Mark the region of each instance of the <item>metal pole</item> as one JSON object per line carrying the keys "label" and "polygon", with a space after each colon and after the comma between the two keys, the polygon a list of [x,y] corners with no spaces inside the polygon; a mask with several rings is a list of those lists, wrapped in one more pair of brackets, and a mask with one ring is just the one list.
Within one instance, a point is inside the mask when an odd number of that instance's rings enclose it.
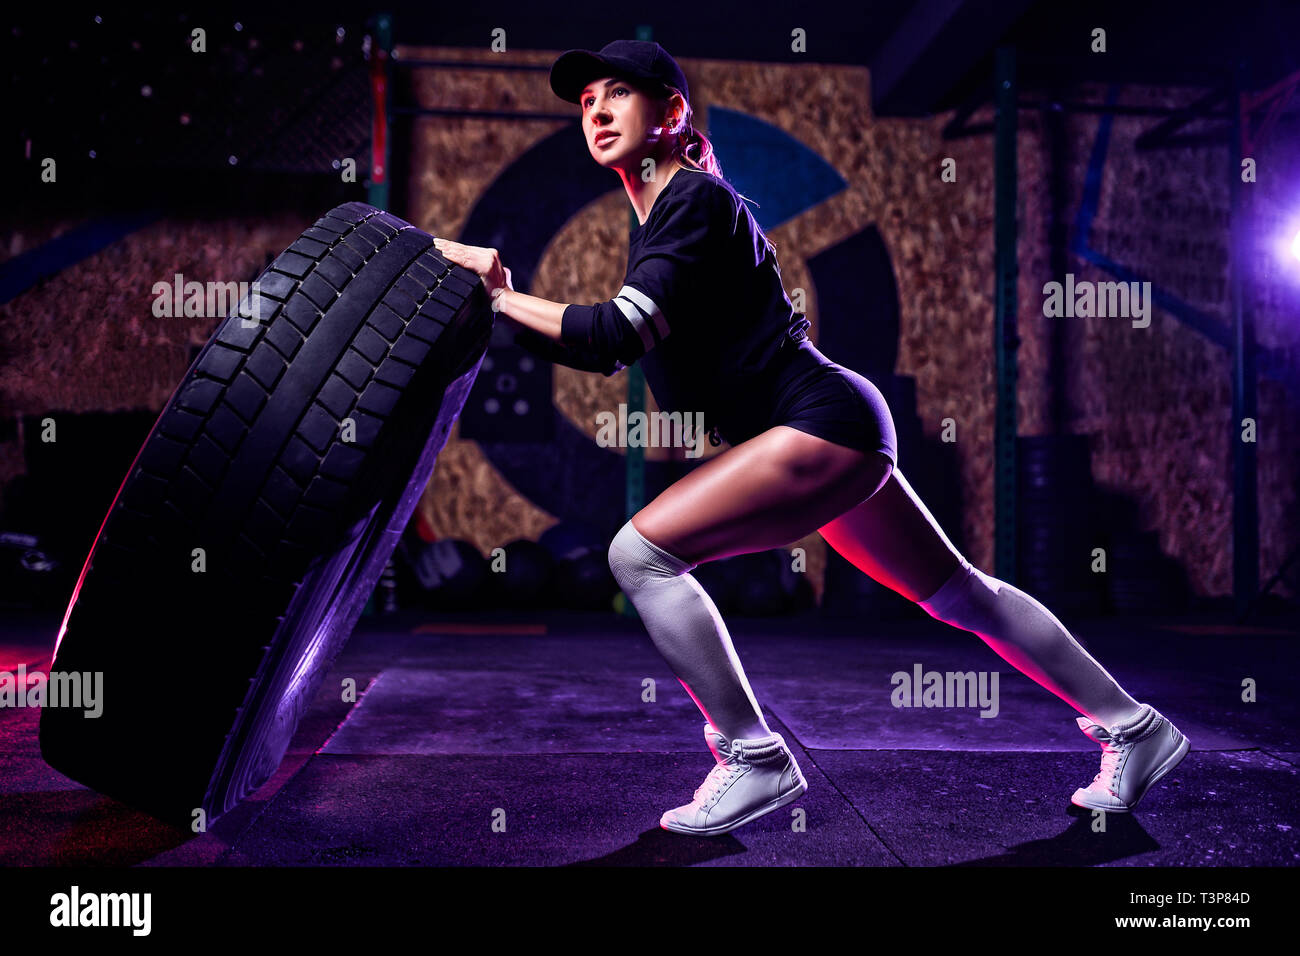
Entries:
{"label": "metal pole", "polygon": [[392,16],[381,12],[373,18],[374,29],[371,35],[370,72],[372,99],[371,172],[367,186],[367,203],[377,208],[387,210],[389,202],[389,138],[391,71],[391,57],[393,46]]}
{"label": "metal pole", "polygon": [[1259,546],[1256,443],[1243,440],[1243,419],[1257,420],[1254,324],[1245,296],[1250,256],[1252,203],[1242,178],[1241,164],[1247,147],[1243,98],[1247,79],[1245,62],[1238,62],[1230,101],[1235,123],[1230,147],[1231,251],[1230,275],[1232,308],[1233,412],[1229,435],[1233,458],[1233,585],[1235,613],[1238,621],[1243,620],[1259,588]]}
{"label": "metal pole", "polygon": [[995,321],[994,344],[996,367],[995,456],[995,576],[1013,585],[1017,580],[1017,530],[1016,519],[1017,491],[1017,349],[1019,343],[1017,317],[1017,101],[1015,49],[1010,47],[999,47],[996,54],[995,79]]}
{"label": "metal pole", "polygon": [[[1069,201],[1066,114],[1059,101],[1054,96],[1044,110],[1042,119],[1047,146],[1049,193],[1048,243],[1051,279],[1062,282],[1069,267]],[[1064,322],[1052,322],[1050,328],[1050,340],[1048,370],[1045,386],[1048,393],[1049,419],[1052,435],[1063,436],[1070,433],[1069,395],[1070,371],[1068,357],[1071,330]]]}
{"label": "metal pole", "polygon": [[[646,503],[645,476],[645,448],[629,444],[626,450],[625,465],[625,517],[630,520]],[[641,365],[638,361],[627,368],[627,391],[626,402],[629,421],[634,412],[645,412],[645,377]],[[652,41],[652,28],[646,24],[636,27],[635,40]],[[631,601],[622,600],[622,614],[626,617],[639,617]],[[634,208],[629,203],[629,231],[638,225]]]}

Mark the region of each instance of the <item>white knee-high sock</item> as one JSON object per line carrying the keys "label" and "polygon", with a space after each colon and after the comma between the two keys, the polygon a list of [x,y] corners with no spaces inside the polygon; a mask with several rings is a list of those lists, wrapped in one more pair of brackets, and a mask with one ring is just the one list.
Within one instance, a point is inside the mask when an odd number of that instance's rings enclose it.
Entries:
{"label": "white knee-high sock", "polygon": [[1139,711],[1140,706],[1078,642],[1052,613],[1032,597],[1017,588],[975,569],[962,557],[960,566],[935,594],[918,604],[932,617],[978,635],[1003,659],[1076,709],[1091,720],[1108,728]]}
{"label": "white knee-high sock", "polygon": [[686,563],[643,537],[629,520],[614,537],[608,552],[610,566],[620,586],[638,612],[652,641],[709,722],[729,739],[766,737],[770,734],[716,605],[690,572],[696,565]]}

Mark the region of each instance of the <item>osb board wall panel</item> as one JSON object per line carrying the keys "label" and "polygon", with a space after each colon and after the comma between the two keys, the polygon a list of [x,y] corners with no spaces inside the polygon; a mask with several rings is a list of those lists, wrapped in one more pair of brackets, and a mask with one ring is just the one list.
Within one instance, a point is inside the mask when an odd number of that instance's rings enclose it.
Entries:
{"label": "osb board wall panel", "polygon": [[[0,306],[0,414],[8,416],[38,415],[50,411],[80,412],[162,408],[187,370],[191,346],[204,344],[221,319],[202,317],[155,317],[153,283],[171,282],[178,271],[188,281],[251,281],[265,267],[267,254],[277,255],[311,223],[299,215],[285,214],[253,220],[230,218],[160,220],[126,237]],[[25,470],[20,439],[0,442],[0,485]]]}
{"label": "osb board wall panel", "polygon": [[[682,59],[691,81],[697,126],[708,131],[707,103],[752,114],[785,130],[831,162],[850,184],[845,190],[772,232],[788,293],[804,288],[814,341],[818,336],[818,306],[806,259],[873,223],[883,232],[897,272],[903,329],[897,373],[917,377],[923,429],[933,437],[945,416],[957,419],[959,459],[970,507],[959,535],[971,543],[967,553],[980,566],[990,563],[992,394],[992,176],[987,139],[941,141],[942,120],[870,122],[869,77],[865,69],[815,66],[802,67]],[[565,125],[558,121],[499,122],[442,116],[414,121],[411,220],[426,229],[457,236],[480,193],[519,153]],[[521,500],[472,444],[453,434],[421,506],[438,534],[472,539],[485,552],[518,534],[537,534],[556,519]],[[615,173],[610,171],[611,189],[560,230],[542,259],[531,292],[553,301],[592,303],[616,293],[626,267],[628,204]],[[556,112],[579,111],[550,92],[546,71],[415,70],[413,85],[421,105]],[[555,403],[577,426],[595,436],[595,414],[626,400],[626,375],[607,378],[555,366]],[[810,580],[820,599],[826,544],[811,528],[809,535],[789,545],[807,548]],[[399,56],[484,61],[488,51],[401,47]],[[550,65],[558,54],[508,53],[511,62]],[[958,183],[941,183],[939,169],[945,156],[957,160]],[[707,447],[706,457],[726,451]],[[647,392],[647,409],[658,408]],[[668,451],[646,449],[652,458]]]}
{"label": "osb board wall panel", "polygon": [[[707,131],[709,102],[744,111],[788,131],[831,162],[849,182],[849,188],[774,231],[787,291],[804,288],[816,340],[819,310],[805,259],[871,223],[881,228],[894,263],[901,304],[902,329],[897,373],[917,378],[919,411],[926,436],[936,437],[944,417],[957,421],[956,459],[966,506],[959,535],[975,565],[991,569],[993,529],[993,174],[991,137],[943,141],[944,117],[920,120],[871,119],[867,72],[849,68],[683,60],[692,82],[699,125]],[[1049,261],[1047,155],[1040,114],[1022,110],[1019,119],[1019,431],[1026,436],[1049,433],[1050,322],[1065,322],[1067,431],[1094,435],[1094,481],[1135,498],[1146,528],[1159,528],[1161,549],[1187,567],[1193,589],[1201,595],[1230,593],[1231,497],[1228,354],[1156,308],[1148,330],[1106,318],[1049,320],[1043,314],[1043,284],[1053,278]],[[1227,320],[1225,234],[1227,194],[1224,149],[1137,154],[1130,144],[1151,119],[1117,118],[1093,244],[1122,239],[1113,257],[1141,266],[1122,250],[1146,248],[1146,267],[1179,295]],[[540,122],[497,123],[442,118],[420,122],[415,137],[414,202],[427,227],[455,235],[478,194],[515,155],[563,124]],[[626,253],[626,200],[620,189],[599,199],[559,233],[541,265],[532,292],[555,301],[591,302],[614,294],[622,277]],[[1292,435],[1278,424],[1295,419],[1295,409],[1278,385],[1263,379],[1259,387],[1261,575],[1279,567],[1296,524],[1295,479],[1300,467]],[[416,93],[423,104],[554,111],[568,108],[550,93],[545,72],[448,71],[420,74]],[[592,433],[595,413],[623,401],[625,382],[556,367],[555,402],[578,426]],[[1077,209],[1098,116],[1072,114],[1067,118],[1067,217]],[[424,502],[436,528],[494,547],[503,532],[483,523],[437,488]],[[1272,315],[1258,314],[1260,343],[1282,346],[1295,334],[1274,297]],[[440,475],[448,483],[462,466],[490,484],[500,479],[473,451],[453,442],[460,460]],[[1183,105],[1190,92],[1133,90],[1124,101]],[[529,529],[545,527],[550,515],[489,508],[489,523],[521,518]],[[820,593],[824,545],[815,533],[797,543],[808,547],[814,588]],[[408,54],[483,60],[485,51],[421,49]],[[1070,256],[1067,265],[1079,280],[1102,281],[1110,277]],[[1282,138],[1269,144],[1274,190],[1282,183]],[[939,164],[949,156],[957,162],[957,183],[942,183]],[[514,61],[550,65],[554,54],[513,53]],[[519,501],[507,487],[485,493],[485,500]],[[1098,100],[1103,91],[1083,88],[1070,96]]]}
{"label": "osb board wall panel", "polygon": [[[1158,531],[1160,550],[1183,563],[1196,594],[1221,595],[1232,593],[1232,446],[1242,431],[1232,423],[1231,353],[1154,305],[1148,328],[1134,328],[1129,318],[1045,318],[1043,283],[1064,280],[1022,245],[1020,384],[1021,434],[1048,434],[1047,341],[1052,323],[1067,324],[1069,432],[1092,434],[1094,481],[1136,500],[1143,530]],[[1159,118],[1115,117],[1090,246],[1209,315],[1225,330],[1231,330],[1229,271],[1229,158],[1226,145],[1137,152],[1133,141]],[[1277,258],[1300,170],[1300,145],[1295,124],[1279,126],[1256,155],[1260,181],[1247,187],[1259,213],[1260,231],[1251,259],[1258,344],[1300,354],[1295,275]],[[1297,541],[1297,479],[1300,474],[1300,409],[1279,383],[1258,377],[1258,478],[1261,584],[1275,573]],[[1068,214],[1072,217],[1082,198],[1086,170],[1101,119],[1095,115],[1071,114],[1067,122]],[[1126,88],[1120,102],[1132,106],[1182,106],[1193,100],[1196,92]],[[1116,277],[1073,256],[1067,261],[1076,281],[1109,282]],[[1022,182],[1046,214],[1046,180],[1023,177]],[[1045,219],[1024,220],[1024,233],[1044,235]],[[1105,90],[1085,87],[1072,95],[1100,102]],[[1022,163],[1045,154],[1040,148],[1021,154]],[[1283,582],[1276,593],[1295,595]]]}
{"label": "osb board wall panel", "polygon": [[[871,120],[868,79],[863,69],[686,60],[705,130],[709,101],[749,113],[785,129],[831,162],[850,183],[847,189],[773,232],[787,290],[806,289],[814,339],[818,338],[818,306],[805,259],[869,224],[878,225],[893,257],[903,314],[898,373],[916,377],[923,430],[933,440],[946,416],[958,422],[956,457],[966,507],[958,536],[975,565],[992,570],[993,417],[992,144],[987,135],[945,143],[940,134],[945,119]],[[1146,527],[1159,529],[1162,550],[1185,565],[1200,594],[1227,594],[1231,589],[1230,367],[1227,353],[1156,308],[1149,330],[1111,319],[1047,320],[1042,314],[1042,284],[1052,277],[1047,259],[1044,146],[1035,112],[1020,115],[1019,421],[1022,435],[1047,432],[1047,344],[1051,321],[1069,321],[1068,428],[1094,435],[1094,479],[1136,498]],[[162,406],[186,369],[189,346],[203,344],[216,320],[152,317],[152,284],[178,272],[201,281],[249,279],[309,223],[298,213],[255,218],[170,219],[139,231],[0,308],[0,412],[6,415]],[[1117,117],[1092,243],[1113,257],[1165,280],[1172,291],[1226,321],[1226,159],[1221,149],[1135,154],[1129,144],[1151,120]],[[456,236],[479,194],[510,160],[561,123],[440,118],[415,120],[411,220],[429,231]],[[471,442],[452,436],[421,506],[439,534],[471,539],[485,552],[516,537],[535,537],[556,520],[517,495]],[[621,191],[610,191],[559,231],[542,262],[532,292],[557,301],[597,302],[618,290],[626,259],[627,204]],[[1295,402],[1275,384],[1262,378],[1259,387],[1260,575],[1271,575],[1293,545],[1300,467]],[[466,70],[416,73],[424,104],[507,110],[563,111],[540,72]],[[607,379],[556,366],[555,401],[574,422],[594,434],[594,414],[625,399],[625,375]],[[1278,221],[1297,171],[1296,129],[1283,123],[1261,153],[1256,197],[1263,217]],[[1299,349],[1293,304],[1282,292],[1287,276],[1275,269],[1260,286],[1255,313],[1260,344]],[[1076,209],[1098,117],[1072,114],[1068,119],[1069,215]],[[814,533],[796,543],[808,547],[810,580],[820,596],[825,544]],[[21,448],[0,441],[0,482],[22,471]],[[1186,95],[1127,90],[1125,102],[1185,101]],[[487,52],[430,48],[406,53],[481,60]],[[938,170],[945,156],[957,160],[958,182],[941,183]],[[1076,278],[1098,281],[1110,277],[1071,258]],[[550,65],[555,54],[510,53],[510,59]],[[30,244],[11,233],[5,255],[16,255]]]}

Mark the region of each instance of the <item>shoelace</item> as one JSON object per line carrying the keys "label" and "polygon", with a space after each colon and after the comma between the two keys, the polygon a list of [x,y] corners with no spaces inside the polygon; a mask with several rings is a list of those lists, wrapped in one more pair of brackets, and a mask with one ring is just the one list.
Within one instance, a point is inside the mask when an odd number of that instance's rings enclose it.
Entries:
{"label": "shoelace", "polygon": [[[704,782],[694,793],[694,799],[702,805],[711,801],[721,792],[730,781],[741,769],[740,760],[715,764],[709,773]],[[740,747],[732,752],[735,757],[741,757]]]}
{"label": "shoelace", "polygon": [[1123,742],[1103,729],[1098,734],[1102,739],[1102,757],[1101,768],[1094,778],[1093,783],[1101,782],[1114,795],[1113,785],[1122,751]]}

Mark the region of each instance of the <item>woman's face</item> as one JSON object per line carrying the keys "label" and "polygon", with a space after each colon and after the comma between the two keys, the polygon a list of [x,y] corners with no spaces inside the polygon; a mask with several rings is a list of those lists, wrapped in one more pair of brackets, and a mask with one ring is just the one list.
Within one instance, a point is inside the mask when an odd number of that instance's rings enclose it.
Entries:
{"label": "woman's face", "polygon": [[602,167],[622,169],[630,173],[640,173],[642,160],[651,155],[660,163],[670,151],[672,135],[661,130],[665,116],[656,100],[625,80],[606,77],[588,83],[579,100],[584,135],[591,155]]}

